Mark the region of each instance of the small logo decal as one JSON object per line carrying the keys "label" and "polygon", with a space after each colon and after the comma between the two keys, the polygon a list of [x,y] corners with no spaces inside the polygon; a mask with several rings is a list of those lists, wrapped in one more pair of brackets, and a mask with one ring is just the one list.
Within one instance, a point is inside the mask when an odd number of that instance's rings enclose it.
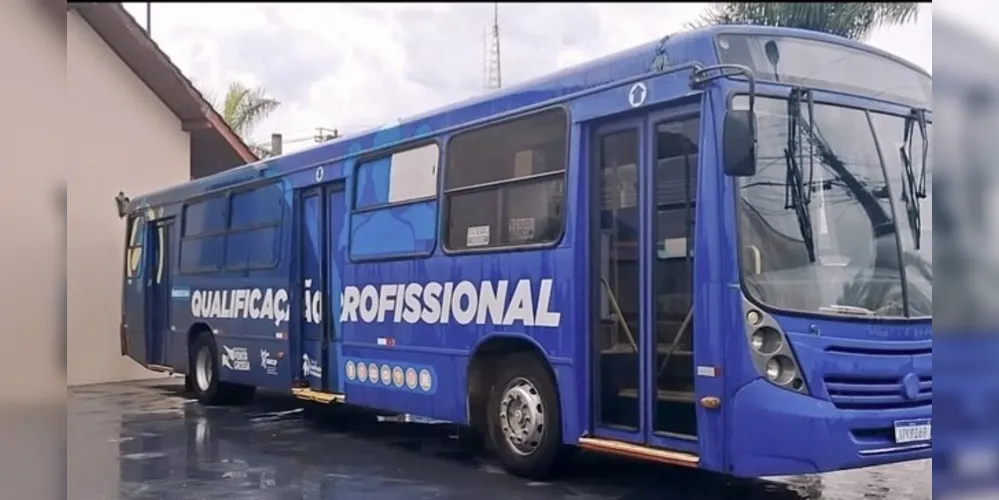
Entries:
{"label": "small logo decal", "polygon": [[642,105],[646,100],[648,92],[645,83],[641,82],[638,82],[631,87],[628,94],[629,105],[634,108]]}

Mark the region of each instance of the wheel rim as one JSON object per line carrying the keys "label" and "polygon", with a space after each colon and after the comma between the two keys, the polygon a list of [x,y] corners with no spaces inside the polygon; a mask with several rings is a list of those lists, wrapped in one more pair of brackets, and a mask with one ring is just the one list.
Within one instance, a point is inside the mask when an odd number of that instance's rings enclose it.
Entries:
{"label": "wheel rim", "polygon": [[199,389],[204,392],[208,390],[211,384],[213,376],[212,369],[212,362],[213,362],[210,351],[207,347],[202,347],[197,354],[195,373],[196,371],[196,381]]}
{"label": "wheel rim", "polygon": [[518,378],[508,384],[502,395],[499,410],[499,421],[502,434],[512,450],[523,456],[530,455],[538,449],[544,432],[544,405],[538,390],[531,382],[523,378]]}

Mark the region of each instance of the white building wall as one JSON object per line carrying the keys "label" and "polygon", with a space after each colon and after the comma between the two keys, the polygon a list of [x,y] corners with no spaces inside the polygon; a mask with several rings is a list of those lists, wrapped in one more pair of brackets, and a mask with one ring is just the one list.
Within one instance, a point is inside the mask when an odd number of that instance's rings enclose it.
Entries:
{"label": "white building wall", "polygon": [[121,191],[134,196],[188,180],[190,171],[190,136],[181,129],[181,122],[77,14],[69,12],[67,16],[67,58],[68,124],[57,137],[69,160],[67,215],[67,386],[158,377],[120,354],[119,330],[125,224],[117,215],[113,198]]}

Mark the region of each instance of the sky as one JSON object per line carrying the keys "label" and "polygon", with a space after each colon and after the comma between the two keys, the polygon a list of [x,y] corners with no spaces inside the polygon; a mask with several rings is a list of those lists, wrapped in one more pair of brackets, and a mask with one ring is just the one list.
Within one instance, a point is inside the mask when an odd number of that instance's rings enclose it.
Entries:
{"label": "sky", "polygon": [[[282,133],[286,142],[285,153],[310,146],[317,127],[334,128],[349,134],[484,93],[485,35],[492,18],[492,3],[459,3],[355,4],[346,3],[226,4],[198,3],[156,3],[152,8],[152,37],[180,68],[207,96],[222,94],[231,81],[260,87],[283,104],[248,137],[250,143],[267,143],[271,133]],[[499,5],[503,84],[515,84],[568,66],[657,39],[696,20],[707,4],[683,3],[654,3],[640,4],[512,3]],[[931,70],[933,5],[922,4],[917,23],[881,29],[866,42]],[[934,8],[984,25],[981,5],[970,11],[961,5],[975,0],[940,0]],[[146,3],[125,3],[126,9],[143,25],[146,19]]]}

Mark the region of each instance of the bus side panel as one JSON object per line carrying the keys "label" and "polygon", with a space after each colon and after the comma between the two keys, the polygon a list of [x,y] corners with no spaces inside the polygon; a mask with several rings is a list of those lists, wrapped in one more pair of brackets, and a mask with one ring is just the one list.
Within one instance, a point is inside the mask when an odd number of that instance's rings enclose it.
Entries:
{"label": "bus side panel", "polygon": [[[567,362],[575,355],[576,337],[568,333],[580,331],[575,314],[569,314],[573,291],[572,248],[551,250],[456,256],[441,256],[413,261],[389,261],[349,266],[344,277],[346,288],[352,287],[377,299],[351,308],[348,297],[344,299],[342,369],[346,375],[347,401],[357,404],[459,422],[466,422],[466,380],[468,357],[482,338],[490,334],[523,335],[541,347],[546,356]],[[407,297],[399,305],[410,304],[413,308],[397,307],[394,295],[401,285],[417,284],[425,289],[454,290],[458,286],[477,293],[482,282],[496,283],[506,279],[510,292],[522,279],[529,288],[535,308],[547,314],[548,324],[540,326],[524,326],[522,322],[496,324],[486,321],[477,324],[477,316],[465,324],[461,308],[469,305],[467,300],[456,310],[453,302],[435,310],[426,295]],[[572,385],[575,378],[570,371],[560,372],[556,376]],[[406,311],[419,311],[419,318],[409,315],[413,323],[403,320]],[[509,301],[502,306],[508,310]]]}
{"label": "bus side panel", "polygon": [[[178,342],[185,347],[184,361],[176,360],[186,366],[187,333],[205,326],[215,339],[220,358],[220,380],[275,389],[287,389],[298,365],[292,359],[289,340],[289,322],[294,301],[290,286],[292,226],[291,190],[279,182],[248,190],[234,191],[232,197],[223,195],[195,211],[200,214],[223,210],[226,214],[226,226],[233,224],[233,228],[192,236],[188,227],[195,215],[186,211],[183,217],[185,226],[180,232],[179,266],[174,279],[173,324],[177,326]],[[205,203],[201,200],[189,204]]]}
{"label": "bus side panel", "polygon": [[[700,133],[704,146],[701,150],[698,200],[695,230],[695,247],[698,251],[694,260],[695,304],[716,304],[711,314],[694,314],[694,341],[695,363],[697,367],[713,367],[717,369],[712,377],[699,372],[695,382],[697,397],[723,397],[723,403],[719,409],[711,409],[698,405],[696,410],[701,467],[715,471],[725,470],[728,465],[727,425],[731,425],[730,407],[727,403],[726,384],[731,382],[736,363],[731,360],[740,360],[745,354],[737,349],[742,338],[728,334],[741,328],[741,305],[738,292],[727,284],[738,281],[737,258],[731,250],[738,247],[735,239],[734,194],[731,190],[732,181],[720,174],[721,124],[715,117],[724,112],[716,107],[719,99],[707,98],[702,101]],[[719,92],[710,97],[720,97]],[[734,343],[736,354],[731,351]]]}
{"label": "bus side panel", "polygon": [[[582,284],[575,280],[572,219],[567,219],[565,233],[557,249],[452,255],[442,252],[439,241],[439,201],[435,200],[385,206],[352,214],[343,256],[338,254],[333,260],[346,263],[341,272],[344,295],[337,321],[342,335],[342,357],[338,362],[349,403],[463,423],[467,420],[467,373],[471,355],[487,336],[521,337],[537,347],[550,363],[561,393],[565,431],[574,440],[581,432],[576,391],[578,384],[573,362],[583,329],[573,306]],[[384,203],[389,179],[367,174],[363,179],[364,192],[354,193],[362,178],[347,181],[348,198]],[[524,321],[505,321],[504,315],[520,282],[529,296],[527,306],[534,317],[543,310],[541,325],[525,326]],[[483,283],[497,287],[502,283],[508,288],[497,306],[502,309],[496,319],[481,310],[479,298]],[[461,319],[460,307],[471,306],[466,298],[456,309],[453,303],[442,307],[442,295],[452,293],[458,287],[475,292],[476,317]],[[374,143],[398,141],[404,132],[396,128],[377,132]],[[344,171],[358,175],[366,174],[351,161],[346,161]],[[574,213],[574,196],[568,196],[567,213]],[[388,259],[378,256],[401,252],[412,254]],[[578,161],[575,148],[570,148],[570,163]],[[570,173],[565,189],[571,193],[573,177]],[[415,133],[430,133],[429,129],[416,127]]]}

